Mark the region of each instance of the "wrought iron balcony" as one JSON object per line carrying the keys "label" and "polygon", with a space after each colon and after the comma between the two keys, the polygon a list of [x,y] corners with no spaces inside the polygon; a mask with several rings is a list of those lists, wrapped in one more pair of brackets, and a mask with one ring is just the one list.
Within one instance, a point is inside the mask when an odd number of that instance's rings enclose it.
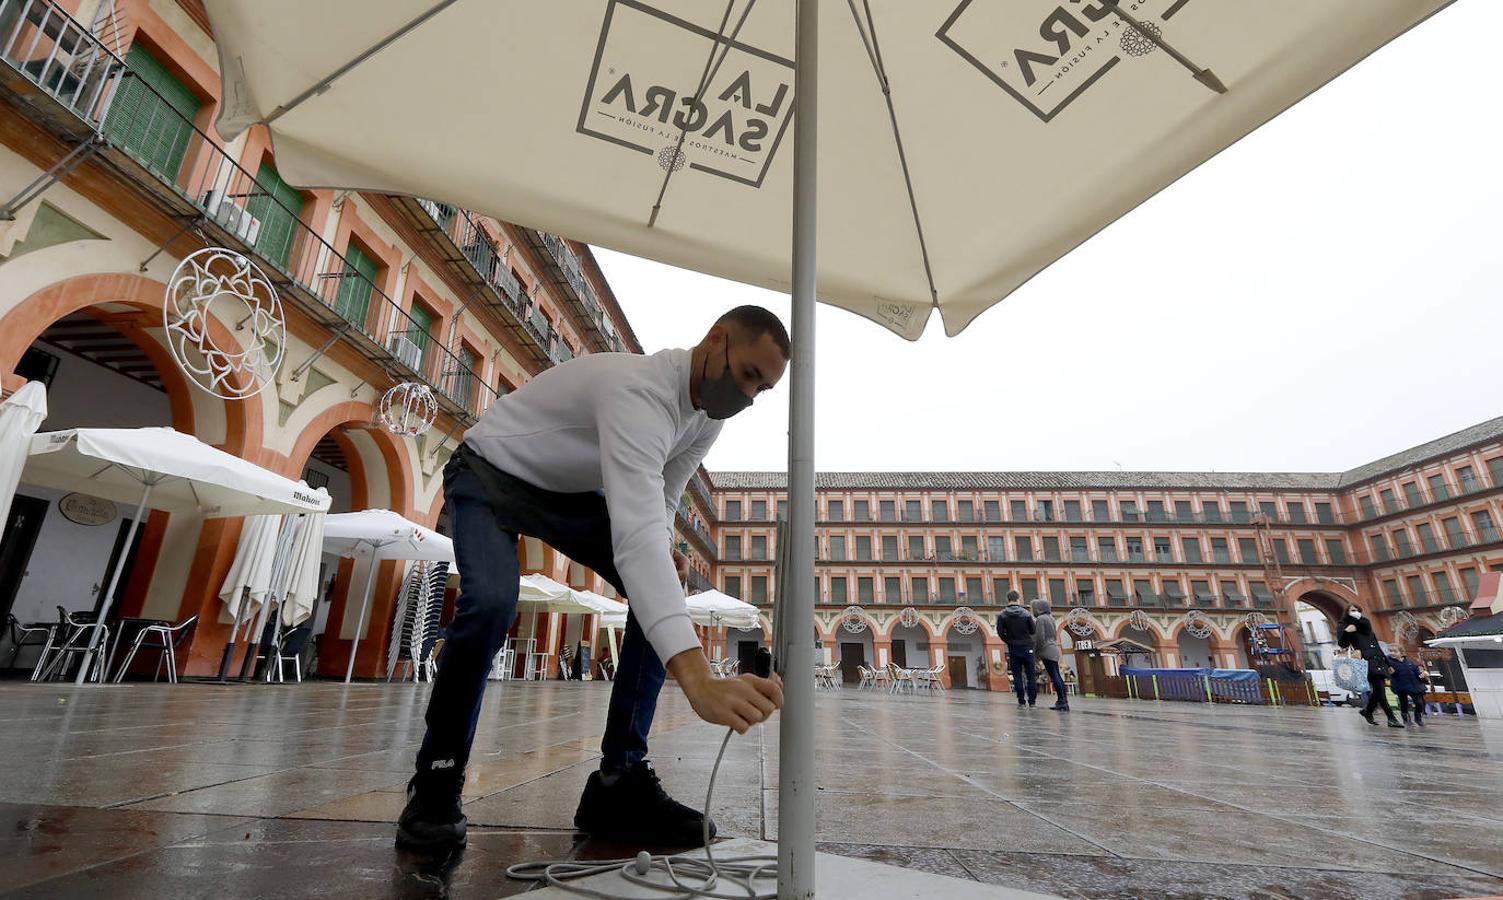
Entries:
{"label": "wrought iron balcony", "polygon": [[543,261],[549,277],[574,312],[576,318],[587,327],[583,330],[594,350],[624,352],[627,348],[584,273],[583,263],[563,238],[553,234],[529,229],[525,233],[538,255]]}
{"label": "wrought iron balcony", "polygon": [[493,312],[495,321],[514,333],[535,364],[545,367],[555,362],[547,347],[547,328],[538,329],[531,317],[536,312],[535,305],[511,272],[508,253],[500,246],[487,225],[471,213],[437,201],[407,197],[390,197],[391,204],[435,250],[451,275],[471,292],[467,299],[481,304]]}

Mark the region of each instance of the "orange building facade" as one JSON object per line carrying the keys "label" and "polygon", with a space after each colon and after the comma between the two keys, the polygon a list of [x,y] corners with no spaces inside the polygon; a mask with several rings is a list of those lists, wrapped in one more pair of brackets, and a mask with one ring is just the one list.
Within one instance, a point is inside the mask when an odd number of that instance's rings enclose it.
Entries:
{"label": "orange building facade", "polygon": [[[992,472],[821,473],[818,477],[817,635],[829,662],[945,666],[952,685],[1000,687],[1005,664],[993,621],[1009,590],[1050,600],[1068,657],[1077,643],[1127,638],[1150,649],[1158,666],[1246,667],[1248,620],[1290,623],[1295,603],[1316,609],[1333,624],[1347,603],[1369,609],[1383,637],[1411,645],[1441,629],[1473,595],[1481,572],[1503,570],[1503,417],[1343,473]],[[785,507],[782,473],[722,472],[711,474],[717,519],[709,525],[719,550],[713,577],[720,589],[772,611],[779,587],[775,570],[776,518]],[[727,634],[725,652],[733,654],[756,634]]]}
{"label": "orange building facade", "polygon": [[[260,127],[227,142],[214,129],[220,106],[219,58],[200,0],[0,0],[0,388],[6,396],[30,379],[47,384],[50,410],[42,428],[170,426],[283,475],[329,489],[335,512],[384,507],[442,531],[442,470],[462,434],[491,402],[543,371],[580,353],[642,350],[587,246],[429,200],[345,191],[293,189],[278,175],[275,148]],[[232,623],[217,595],[235,552],[242,521],[151,512],[132,548],[120,546],[129,509],[85,527],[60,515],[62,494],[23,483],[4,540],[18,551],[0,555],[0,609],[26,621],[56,620],[55,609],[96,610],[114,567],[125,566],[114,612],[177,621],[200,616],[189,646],[178,653],[187,676],[213,673]],[[166,283],[183,257],[208,245],[234,249],[261,267],[278,291],[287,323],[286,354],[273,384],[246,400],[222,400],[192,385],[168,352],[162,314]],[[355,562],[330,558],[317,621],[320,672],[343,672],[358,624]],[[360,639],[356,675],[384,675],[389,631],[403,566],[388,561],[375,574],[374,600]],[[417,438],[398,436],[375,423],[382,394],[403,381],[428,386],[440,407],[432,429]],[[605,583],[531,540],[522,550],[525,570],[605,592]],[[552,651],[586,626],[543,613],[518,625]],[[242,323],[215,315],[209,321],[221,346],[239,349]],[[702,541],[687,502],[681,523],[687,542]]]}

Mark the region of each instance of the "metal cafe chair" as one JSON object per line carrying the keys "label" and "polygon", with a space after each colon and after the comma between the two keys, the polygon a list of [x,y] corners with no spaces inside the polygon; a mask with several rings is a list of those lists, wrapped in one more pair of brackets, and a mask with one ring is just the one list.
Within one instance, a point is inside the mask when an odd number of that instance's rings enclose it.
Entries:
{"label": "metal cafe chair", "polygon": [[[165,662],[170,683],[177,684],[175,649],[185,638],[188,632],[197,622],[199,616],[195,615],[176,625],[158,624],[143,628],[134,641],[130,650],[115,674],[114,683],[120,683],[128,670],[138,652],[142,649],[155,649],[161,651],[158,667],[153,676],[153,682],[158,680]],[[146,643],[150,639],[154,643]]]}
{"label": "metal cafe chair", "polygon": [[50,623],[42,623],[22,624],[13,613],[7,613],[7,624],[12,647],[12,652],[6,669],[13,669],[21,651],[26,646],[42,646],[44,655],[53,640],[55,626]]}
{"label": "metal cafe chair", "polygon": [[[31,681],[44,681],[67,669],[66,662],[76,653],[84,657],[80,664],[86,667],[91,665],[95,668],[93,677],[96,683],[102,683],[104,678],[105,653],[109,644],[109,629],[105,624],[95,621],[95,613],[71,613],[58,605],[59,620],[54,633],[31,675]],[[92,650],[89,645],[91,637],[97,633],[99,637]],[[55,637],[60,634],[67,634],[62,642],[58,644]]]}

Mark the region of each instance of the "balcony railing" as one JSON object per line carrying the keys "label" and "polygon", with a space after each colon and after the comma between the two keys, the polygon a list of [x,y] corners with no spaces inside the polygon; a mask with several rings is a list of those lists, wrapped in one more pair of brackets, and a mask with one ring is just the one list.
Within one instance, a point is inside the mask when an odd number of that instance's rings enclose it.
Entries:
{"label": "balcony railing", "polygon": [[[191,227],[196,225],[211,243],[236,250],[256,261],[276,285],[283,300],[349,342],[398,380],[421,380],[436,391],[442,409],[464,421],[477,417],[497,394],[441,341],[429,341],[426,352],[410,353],[393,337],[423,331],[418,322],[301,219],[302,210],[289,207],[146,81],[134,73],[92,33],[48,1],[0,0],[0,57],[58,105],[50,109],[33,108],[62,140],[82,146],[85,140],[103,144],[98,158]],[[161,145],[140,137],[170,133],[183,143],[181,152],[163,153]],[[139,101],[127,106],[109,103],[128,79]],[[72,126],[56,112],[74,116]]]}
{"label": "balcony railing", "polygon": [[601,349],[623,352],[628,348],[616,332],[610,319],[584,272],[583,262],[561,237],[547,232],[530,232],[529,236],[536,235],[535,246],[539,244],[558,275],[555,281],[561,280],[565,296],[588,326],[588,330]]}

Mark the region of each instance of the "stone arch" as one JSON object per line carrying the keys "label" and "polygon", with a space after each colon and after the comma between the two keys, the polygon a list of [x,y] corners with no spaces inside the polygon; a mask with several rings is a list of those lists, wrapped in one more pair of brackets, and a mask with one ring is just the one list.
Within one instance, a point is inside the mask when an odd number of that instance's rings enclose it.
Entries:
{"label": "stone arch", "polygon": [[[74,312],[86,312],[119,329],[150,358],[168,387],[175,429],[182,423],[191,434],[198,419],[190,414],[195,402],[222,405],[225,421],[225,435],[222,442],[212,442],[221,449],[252,460],[260,455],[262,440],[262,396],[227,402],[193,389],[164,346],[145,330],[154,322],[159,324],[166,283],[135,273],[95,273],[65,278],[37,290],[0,317],[0,362],[4,363],[3,379],[8,388],[20,387],[13,370],[28,347],[54,322]],[[227,325],[211,317],[208,322],[216,344],[238,350],[239,345]],[[116,303],[148,318],[122,317],[103,310],[94,313],[91,308]]]}
{"label": "stone arch", "polygon": [[[179,367],[160,338],[165,283],[135,272],[98,272],[67,277],[35,289],[0,316],[0,380],[9,388],[20,387],[14,368],[28,348],[54,323],[76,313],[88,315],[115,329],[147,357],[160,378],[167,395],[171,427],[242,458],[258,462],[263,454],[263,395],[228,401],[196,388]],[[240,518],[197,520],[152,512],[143,523],[136,564],[116,610],[122,615],[148,614],[177,621],[195,613],[201,617],[188,646],[179,651],[180,667],[189,676],[214,671],[229,627],[218,621],[220,602],[215,595],[233,559],[241,525]],[[212,316],[207,323],[218,345],[234,351],[241,346],[228,325]]]}
{"label": "stone arch", "polygon": [[[1149,632],[1154,638],[1157,644],[1161,645],[1169,639],[1161,624],[1149,617]],[[1124,617],[1110,628],[1110,639],[1120,639],[1131,624],[1131,617]]]}
{"label": "stone arch", "polygon": [[[376,412],[369,404],[346,399],[318,413],[302,428],[287,459],[282,463],[283,473],[292,478],[300,478],[319,442],[327,435],[339,446],[349,467],[352,511],[382,506],[411,519],[414,490],[410,453],[405,440],[381,428],[368,427]],[[361,603],[364,577],[353,560],[343,559],[336,568],[333,593],[320,646],[320,669],[344,671]],[[382,562],[374,572],[373,590],[355,665],[357,674],[376,675],[384,659],[392,608],[405,566],[399,561]]]}
{"label": "stone arch", "polygon": [[[973,610],[973,616],[977,621],[984,640],[993,641],[998,640],[994,623],[988,621],[988,617],[982,613],[978,613]],[[940,623],[937,629],[938,635],[946,635],[957,619],[955,611],[951,611]]]}
{"label": "stone arch", "polygon": [[1188,631],[1190,620],[1189,616],[1182,616],[1171,626],[1166,645],[1176,653],[1178,666],[1182,667],[1207,665],[1214,667],[1220,647],[1220,633],[1214,622],[1208,616],[1203,619],[1210,627],[1210,634],[1205,637],[1197,637]]}
{"label": "stone arch", "polygon": [[[923,631],[926,637],[932,641],[939,640],[944,633],[944,630],[937,630],[927,617],[920,614],[918,625],[912,626]],[[886,628],[875,633],[877,639],[890,641],[893,637],[893,632],[900,627],[904,627],[901,623],[901,615],[893,617]],[[948,618],[944,627],[948,627]]]}
{"label": "stone arch", "polygon": [[1285,594],[1295,602],[1302,602],[1316,609],[1326,615],[1333,627],[1350,604],[1362,605],[1361,597],[1354,589],[1338,581],[1313,576],[1298,579],[1289,583],[1285,589]]}

